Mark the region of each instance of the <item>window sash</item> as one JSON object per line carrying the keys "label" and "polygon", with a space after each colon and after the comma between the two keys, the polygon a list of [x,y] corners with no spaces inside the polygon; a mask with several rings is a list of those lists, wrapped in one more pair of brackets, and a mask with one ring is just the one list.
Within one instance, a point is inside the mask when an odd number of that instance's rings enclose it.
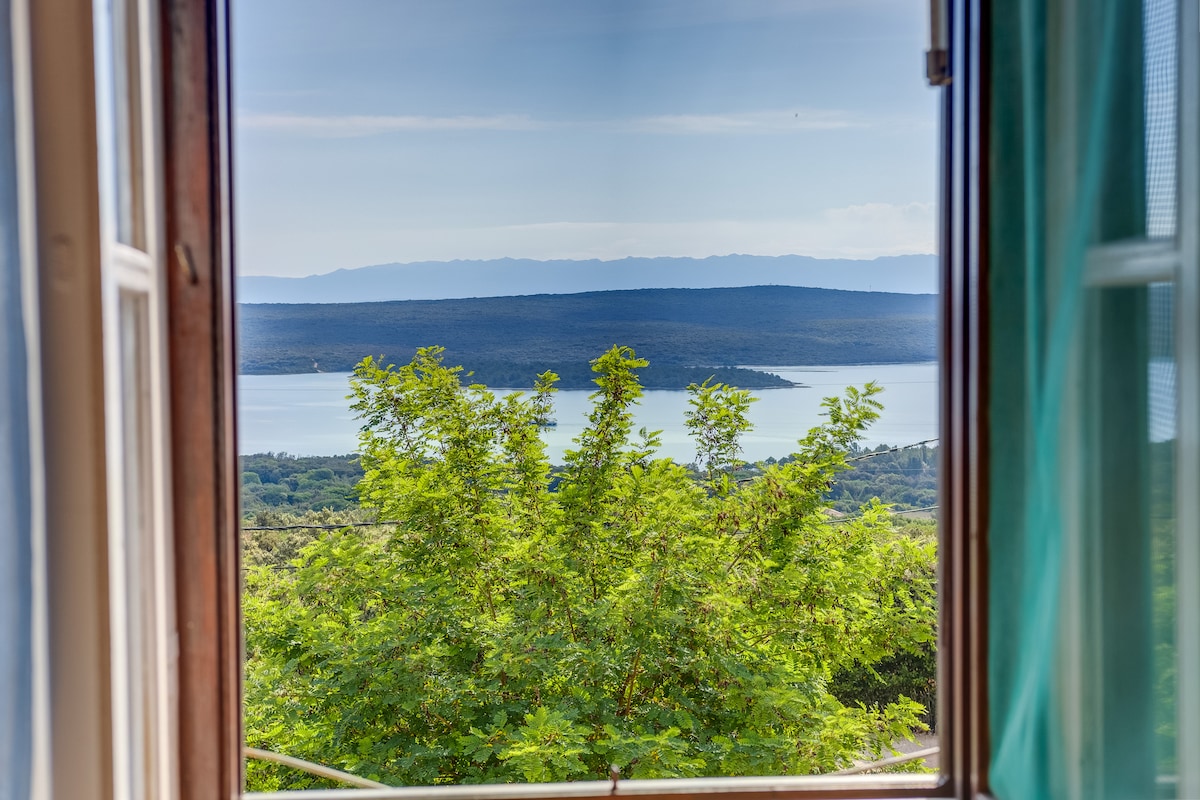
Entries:
{"label": "window sash", "polygon": [[[1179,4],[1179,38],[1177,138],[1177,236],[1170,238],[1147,238],[1099,245],[1089,252],[1087,284],[1094,287],[1148,286],[1153,283],[1171,283],[1175,294],[1175,351],[1177,420],[1176,427],[1175,495],[1177,675],[1200,675],[1200,495],[1195,488],[1200,485],[1200,121],[1200,5],[1191,1]],[[1200,683],[1180,679],[1177,688],[1178,797],[1200,796],[1200,763],[1188,756],[1200,751]]]}
{"label": "window sash", "polygon": [[159,186],[161,143],[155,112],[158,107],[155,40],[150,34],[157,18],[155,6],[145,0],[102,0],[94,6],[96,97],[100,195],[101,309],[104,355],[104,396],[107,461],[109,650],[110,660],[113,791],[117,798],[175,798],[175,785],[174,632],[167,438],[162,238],[159,231],[161,194]]}

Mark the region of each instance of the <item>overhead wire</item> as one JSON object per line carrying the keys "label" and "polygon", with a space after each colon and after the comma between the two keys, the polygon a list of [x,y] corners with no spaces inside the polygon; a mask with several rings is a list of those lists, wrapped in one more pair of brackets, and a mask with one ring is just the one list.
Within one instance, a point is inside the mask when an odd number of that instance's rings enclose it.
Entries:
{"label": "overhead wire", "polygon": [[871,452],[847,458],[847,462],[859,461],[880,456],[887,454],[910,449],[939,441],[939,436],[921,441],[885,450]]}

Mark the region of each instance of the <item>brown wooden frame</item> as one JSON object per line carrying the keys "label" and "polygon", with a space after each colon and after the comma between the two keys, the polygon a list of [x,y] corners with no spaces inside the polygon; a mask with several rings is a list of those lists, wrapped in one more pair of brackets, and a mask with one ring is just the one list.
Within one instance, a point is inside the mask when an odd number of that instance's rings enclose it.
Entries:
{"label": "brown wooden frame", "polygon": [[[180,638],[179,701],[180,784],[184,800],[213,800],[237,797],[242,786],[241,671],[237,465],[234,408],[235,357],[230,180],[228,0],[162,0],[168,243],[174,254],[169,273],[170,361],[177,604]],[[986,181],[989,0],[950,0],[951,84],[943,95],[941,206],[943,379],[941,401],[942,470],[941,613],[939,727],[942,734],[944,780],[934,789],[888,788],[864,778],[851,789],[805,788],[779,782],[723,788],[719,780],[697,789],[693,781],[681,782],[679,791],[624,792],[642,797],[675,800],[717,792],[743,800],[771,795],[800,798],[977,797],[987,790],[987,586]],[[614,794],[602,786],[572,796]],[[369,789],[365,794],[319,793],[323,796],[383,796]]]}
{"label": "brown wooden frame", "polygon": [[987,555],[989,426],[988,422],[987,187],[990,66],[990,0],[953,0],[950,10],[952,82],[944,97],[942,126],[941,229],[939,240],[942,256],[942,339],[941,432],[944,457],[941,470],[941,626],[939,688],[940,728],[946,732],[943,741],[944,768],[956,798],[974,798],[988,791],[987,642],[988,604]]}
{"label": "brown wooden frame", "polygon": [[241,677],[237,468],[235,421],[235,354],[231,236],[228,62],[228,9],[225,0],[162,0],[162,35],[167,241],[171,254],[168,295],[177,615],[179,635],[179,779],[182,800],[213,800],[236,797],[242,788]]}

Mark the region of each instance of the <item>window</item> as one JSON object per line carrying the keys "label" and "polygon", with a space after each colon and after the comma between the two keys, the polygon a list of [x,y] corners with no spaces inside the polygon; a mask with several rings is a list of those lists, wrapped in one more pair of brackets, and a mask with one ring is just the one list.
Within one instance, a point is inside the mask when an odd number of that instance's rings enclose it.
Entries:
{"label": "window", "polygon": [[[823,796],[975,796],[991,787],[1004,799],[1065,794],[1118,796],[1129,786],[1194,797],[1198,708],[1198,540],[1196,414],[1200,396],[1196,254],[1196,8],[1192,1],[1175,5],[1030,1],[1008,6],[957,0],[950,5],[950,61],[943,146],[944,366],[943,426],[948,452],[942,495],[949,536],[943,549],[943,729],[947,731],[947,781],[933,789],[911,789],[842,781],[705,781],[623,787],[619,793]],[[139,739],[135,696],[162,698],[162,687],[122,672],[153,650],[163,679],[162,637],[147,647],[113,629],[114,621],[161,634],[169,606],[159,579],[113,585],[114,571],[163,559],[169,548],[120,509],[146,509],[143,518],[163,517],[154,480],[161,480],[173,505],[174,613],[178,635],[178,793],[185,798],[231,798],[239,794],[240,748],[232,328],[229,271],[226,3],[215,1],[138,6],[161,11],[161,86],[120,107],[97,137],[95,17],[89,4],[43,0],[15,5],[28,13],[34,105],[24,111],[36,133],[36,246],[39,265],[49,602],[50,790],[62,799],[135,793]],[[1139,172],[1144,147],[1161,156],[1158,137],[1141,126],[1172,117],[1146,113],[1140,101],[1163,88],[1141,78],[1164,50],[1150,31],[1162,9],[1180,34],[1176,212],[1175,235],[1162,242],[1153,210],[1150,228],[1121,226],[1140,216],[1114,210],[1115,226],[1079,241],[1090,301],[1113,322],[1092,328],[1094,348],[1072,402],[1104,425],[1064,429],[1064,435],[1107,435],[1090,460],[1079,446],[1063,446],[1061,479],[1110,489],[1097,498],[1098,524],[1063,524],[1072,544],[1095,556],[1070,566],[1067,637],[1046,636],[1009,623],[987,599],[1027,590],[1023,576],[1043,576],[1039,552],[1016,549],[1028,527],[1014,512],[1033,487],[1021,472],[1025,426],[1005,416],[1026,406],[1013,375],[1024,360],[997,346],[1026,327],[1005,315],[1035,309],[1022,293],[1004,294],[1024,250],[1005,225],[1046,221],[1030,203],[1007,204],[1026,144],[1043,143],[1059,158],[1100,129],[1059,117],[1047,128],[1008,126],[1023,89],[1044,87],[1039,59],[1077,46],[1076,55],[1128,58],[1112,124],[1125,145],[1105,153],[1105,180],[1125,180],[1103,196],[1114,206],[1163,197]],[[1177,770],[1140,761],[1135,774],[1077,756],[1120,745],[1120,733],[1146,731],[1145,673],[1134,663],[1128,696],[1101,692],[1099,710],[1135,721],[1129,729],[1107,726],[1090,703],[1129,662],[1146,658],[1144,633],[1123,653],[1116,620],[1131,608],[1153,614],[1152,571],[1144,570],[1156,523],[1152,494],[1122,506],[1118,492],[1141,489],[1172,484],[1177,588]],[[1064,642],[1080,643],[1076,687],[1043,684],[1039,718],[1020,718],[1004,700],[1006,657],[1020,657]],[[1169,464],[1153,462],[1156,408],[1167,342],[1174,344],[1176,447]],[[154,404],[154,290],[169,309],[163,346],[170,414],[136,414]],[[138,102],[162,106],[150,117],[162,121],[162,200],[133,186],[157,164],[153,128],[132,126]],[[1046,747],[1045,723],[1064,709],[1076,714],[1055,746],[1075,747],[1074,756]],[[1142,582],[1129,582],[1130,604],[1111,595],[1123,562],[1138,564]],[[1093,47],[1093,25],[1131,40],[1129,48]],[[173,469],[152,476],[156,424]],[[101,191],[101,174],[129,177],[128,191]],[[1030,103],[1063,116],[1090,103]],[[1056,48],[1022,40],[1019,30],[1045,36],[1045,19]],[[572,794],[612,795],[608,784],[577,784]],[[493,794],[526,797],[542,789],[498,786]],[[149,623],[133,609],[157,592]],[[1071,784],[1057,784],[1047,768],[1065,764]],[[1014,750],[988,738],[1015,729]],[[138,280],[148,271],[164,279],[157,289]],[[1073,186],[1052,181],[1037,188],[1066,193]],[[124,431],[144,425],[148,438],[125,438]],[[1027,774],[1024,793],[1013,790],[1015,774]],[[1054,100],[1071,100],[1064,78]],[[120,145],[102,156],[96,140]],[[142,765],[170,764],[149,753]],[[1064,58],[1054,68],[1089,64]],[[1051,238],[1065,233],[1050,219]]]}
{"label": "window", "polygon": [[[761,242],[764,229],[800,254],[818,254],[806,247],[830,247],[828,240],[803,230],[810,217],[796,206],[839,205],[850,194],[862,202],[884,196],[896,202],[934,199],[934,111],[938,93],[925,87],[918,70],[902,70],[920,48],[923,8],[918,4],[880,2],[834,8],[810,4],[784,7],[755,3],[713,3],[702,12],[655,1],[583,11],[568,6],[482,3],[413,11],[399,6],[315,6],[289,13],[286,26],[277,24],[284,5],[263,2],[243,6],[234,17],[242,74],[237,81],[240,253],[247,272],[295,270],[296,274],[386,260],[442,262],[472,256],[550,258],[539,231],[552,228],[568,248],[591,245],[585,256],[623,255],[621,235],[651,229],[660,240],[625,245],[636,255],[653,255],[639,248],[663,247],[663,215],[694,235],[681,243],[677,235],[662,255],[717,256],[724,264],[721,287],[754,285],[735,272],[752,258],[727,254],[747,252],[769,255],[780,241]],[[379,558],[355,556],[361,565],[379,566],[380,573],[368,576],[343,553],[308,560],[327,566],[296,571],[291,548],[267,570],[247,569],[246,619],[248,664],[246,715],[247,741],[251,746],[331,765],[381,781],[408,784],[473,782],[486,770],[490,782],[510,780],[517,769],[502,752],[522,731],[522,715],[534,713],[528,698],[550,695],[550,690],[514,689],[539,685],[535,675],[572,669],[559,653],[579,653],[576,663],[600,663],[602,654],[617,653],[591,674],[578,670],[579,680],[555,680],[553,686],[586,687],[590,703],[570,696],[543,702],[553,711],[578,714],[565,726],[573,736],[584,726],[592,729],[579,760],[559,759],[552,770],[535,763],[527,772],[544,781],[602,777],[611,762],[621,763],[627,777],[643,778],[642,769],[731,775],[832,770],[847,766],[852,749],[835,768],[832,745],[809,757],[801,743],[792,752],[749,743],[746,718],[731,712],[718,690],[700,700],[693,686],[734,686],[729,695],[739,695],[735,671],[693,644],[692,658],[674,656],[691,667],[685,689],[663,674],[671,658],[636,654],[628,642],[641,632],[624,626],[611,635],[608,627],[617,616],[561,625],[562,618],[573,614],[576,621],[599,602],[578,603],[570,562],[558,559],[560,537],[532,526],[541,544],[537,558],[564,565],[557,577],[572,600],[561,600],[533,578],[522,586],[537,602],[518,603],[498,568],[479,569],[477,560],[456,558],[452,568],[435,548],[414,546],[396,530],[423,528],[431,541],[452,536],[455,547],[474,556],[473,542],[489,541],[488,552],[513,546],[508,528],[525,528],[527,518],[500,507],[497,470],[470,484],[445,466],[461,449],[439,460],[437,446],[453,436],[466,439],[459,428],[446,435],[444,428],[431,434],[427,460],[415,468],[384,448],[363,443],[364,465],[373,454],[394,473],[420,472],[420,478],[392,481],[378,514],[390,523],[384,534],[358,529],[349,539],[390,536]],[[639,356],[650,358],[646,379],[660,370],[661,344],[637,327],[667,314],[666,301],[643,310],[629,298],[616,315],[595,314],[608,325],[602,340],[578,349],[571,364],[541,341],[526,344],[522,326],[549,329],[552,341],[585,336],[528,311],[531,301],[510,299],[476,303],[484,313],[500,303],[508,315],[521,302],[521,325],[492,328],[492,335],[462,334],[477,321],[464,315],[451,324],[418,330],[397,307],[375,304],[357,309],[319,305],[330,324],[285,324],[318,310],[273,303],[288,296],[267,294],[268,278],[253,275],[240,279],[241,305],[240,336],[248,364],[267,374],[286,357],[290,369],[334,373],[291,377],[272,395],[270,385],[251,395],[242,418],[244,439],[259,442],[241,451],[245,454],[267,451],[330,455],[355,450],[354,419],[343,420],[348,434],[339,450],[320,450],[311,429],[327,426],[327,418],[351,415],[333,405],[346,394],[346,374],[367,353],[382,353],[403,364],[417,344],[441,344],[451,349],[450,362],[476,371],[475,378],[493,388],[523,385],[497,382],[479,348],[519,340],[509,350],[537,349],[541,363],[526,369],[525,386],[541,369],[555,369],[564,379],[556,396],[557,429],[545,439],[569,440],[582,426],[583,415],[570,409],[570,395],[589,395],[591,376],[584,364],[613,342],[635,344]],[[618,261],[599,266],[564,261],[541,265],[538,284],[497,289],[487,272],[501,272],[515,283],[524,277],[498,263],[482,265],[452,288],[466,295],[563,294],[583,288],[562,288],[564,272],[599,272],[612,283],[586,284],[587,288],[634,288],[618,282],[629,269],[667,272],[668,264]],[[862,367],[858,378],[824,375],[806,378],[818,386],[761,392],[750,418],[772,406],[786,410],[780,416],[795,425],[750,458],[785,457],[817,417],[819,397],[840,391],[846,383],[876,378],[871,367]],[[456,583],[455,598],[468,597],[461,605],[419,604],[451,631],[444,646],[457,655],[449,667],[433,652],[442,637],[442,624],[412,625],[406,601],[428,573]],[[825,272],[802,270],[796,259],[770,283],[831,288],[828,282],[840,278],[848,282],[834,287],[868,290],[871,282],[849,283],[855,269],[880,268],[873,289],[901,268],[899,261],[874,264],[824,264]],[[632,732],[639,720],[626,706],[613,715],[602,704],[618,692],[604,683],[622,669],[630,698],[636,681],[649,698],[636,708],[670,746],[667,764],[635,754],[657,745]],[[381,279],[371,292],[348,298],[337,280],[385,272],[386,268],[346,270],[301,282],[324,285],[310,300],[409,299]],[[667,429],[658,453],[684,463],[695,457],[682,430],[682,408],[658,422],[639,415],[636,425]],[[923,374],[901,382],[928,381],[927,429],[881,439],[872,425],[872,441],[899,445],[936,438],[936,367],[922,366]],[[827,721],[846,718],[820,712],[797,720],[783,712],[773,742],[819,740]],[[490,668],[502,669],[491,643],[512,641],[522,636],[534,658],[515,653],[511,669],[503,667],[504,690],[489,686]],[[251,787],[303,785],[306,776],[252,762],[248,766]],[[646,534],[628,519],[606,509],[588,511],[589,522],[611,513],[614,528],[630,531],[619,545],[603,541],[619,555],[598,560],[605,565],[629,563],[621,544]],[[756,342],[785,342],[786,314],[764,326],[765,299],[748,313]],[[380,596],[361,624],[346,623],[338,610],[327,616],[331,595],[344,589],[345,606]],[[867,361],[867,342],[883,325],[856,325],[840,337],[857,340],[840,355],[849,361]],[[393,267],[425,288],[438,271],[469,272],[468,265],[451,263]],[[277,504],[287,492],[276,474],[250,463],[243,468],[263,476],[254,493]],[[924,360],[935,358],[936,297],[925,295],[922,339]],[[723,593],[753,595],[749,580],[732,588],[728,570],[707,570],[698,557],[692,565]],[[431,664],[425,681],[399,679],[409,671],[399,667],[365,668],[379,649],[390,652],[389,663]],[[853,256],[882,243],[870,240],[886,225],[858,225],[853,243],[843,243],[837,255]],[[702,720],[691,732],[673,732],[661,721],[679,702]],[[263,521],[251,524],[247,538],[296,535],[264,530],[289,523],[337,525],[335,519]],[[509,620],[506,609],[516,607],[512,617],[523,621],[538,613],[552,613],[551,621],[536,626],[554,631],[540,640]],[[820,540],[819,531],[837,530],[834,520],[821,528],[809,527],[811,513],[789,530],[791,541]],[[749,236],[714,236],[724,213],[737,223],[760,223]],[[473,758],[462,755],[468,726],[489,732]],[[905,385],[892,386],[883,377],[884,427]],[[329,403],[315,401],[302,393],[309,380],[331,386]],[[898,290],[926,293],[935,289],[934,258],[926,255],[927,281]],[[413,554],[407,568],[392,578],[389,556],[402,547]],[[241,391],[282,380],[278,375],[254,374],[241,378]],[[904,245],[928,252],[933,227],[930,223]],[[836,52],[856,68],[826,76],[824,69]],[[483,495],[479,509],[469,518],[453,498]],[[588,226],[604,228],[598,247],[569,229]],[[796,361],[764,361],[762,356],[738,359],[731,364],[810,363],[781,346]],[[780,694],[805,681],[773,678],[764,682]],[[736,541],[727,528],[707,540],[715,550]],[[741,652],[729,646],[726,662],[759,657],[749,645]],[[800,219],[782,236],[770,215]],[[616,738],[620,754],[601,759],[595,753]],[[635,616],[637,599],[626,596],[619,615]],[[284,429],[286,445],[266,438],[271,426]],[[335,328],[375,339],[334,339]],[[703,632],[680,624],[681,635],[703,641]],[[803,628],[803,611],[777,622]],[[309,413],[288,419],[288,400]],[[702,335],[694,328],[679,337],[694,345]],[[673,608],[686,609],[692,595],[672,598]],[[771,298],[794,290],[760,289],[757,294]],[[641,340],[631,342],[607,331],[623,329]],[[600,572],[601,594],[617,581]],[[806,399],[815,412],[807,419],[797,410]],[[458,653],[470,650],[488,654],[477,659],[459,658]],[[668,397],[648,394],[640,410]],[[739,496],[751,496],[756,485],[748,478]],[[829,215],[829,221],[867,209],[857,208]],[[420,586],[427,596],[442,597],[435,586]],[[545,502],[553,506],[569,492],[559,491]],[[496,591],[476,594],[476,579]],[[510,238],[498,249],[496,226]],[[436,514],[453,521],[436,525],[426,522]],[[776,670],[781,658],[755,661]],[[304,485],[291,485],[290,494],[305,496]],[[687,269],[712,268],[704,261],[688,263]],[[456,463],[478,460],[481,447]],[[905,115],[916,118],[904,126],[892,120]],[[542,197],[549,195],[557,205],[548,211]],[[469,492],[481,482],[489,489],[477,495]],[[817,691],[787,707],[802,707]],[[762,426],[754,429],[753,438],[767,438]],[[606,723],[619,732],[605,740]],[[719,747],[733,740],[727,759]],[[544,174],[567,175],[552,184]],[[686,408],[686,394],[678,390],[679,406]],[[466,411],[451,416],[455,422],[471,416]],[[829,346],[812,357],[828,359]],[[390,637],[375,640],[366,628]],[[919,574],[931,574],[930,557]],[[739,127],[749,129],[749,135],[730,134]],[[593,540],[581,535],[579,551]],[[698,382],[713,372],[696,370]],[[653,474],[644,483],[663,486]],[[428,481],[421,489],[411,489],[416,480]],[[529,660],[539,665],[523,670],[520,665]],[[512,636],[493,634],[502,625]],[[914,506],[937,505],[935,497]],[[791,318],[804,317],[795,304]],[[904,360],[887,354],[878,361]],[[562,432],[578,420],[575,433]],[[442,245],[433,257],[430,242]],[[646,283],[651,288],[682,285]],[[706,551],[699,543],[688,554]],[[306,591],[316,580],[321,591]],[[668,625],[665,613],[654,623]],[[712,615],[724,622],[735,615]],[[470,429],[472,446],[479,428]],[[868,601],[859,608],[881,608]],[[357,582],[360,594],[346,587]],[[439,240],[453,238],[452,248]],[[639,498],[657,492],[643,489]],[[592,571],[595,558],[582,569]]]}
{"label": "window", "polygon": [[[203,452],[186,440],[196,420],[168,411],[169,398],[196,388],[188,378],[213,386],[213,375],[201,366],[220,360],[214,334],[191,340],[199,353],[183,371],[179,344],[184,313],[166,313],[169,301],[200,314],[197,304],[170,299],[170,286],[202,296],[192,254],[202,258],[214,228],[206,225],[201,235],[181,224],[179,196],[186,184],[186,133],[199,153],[211,152],[208,110],[167,87],[159,36],[167,12],[159,2],[132,1],[94,4],[14,3],[29,48],[34,102],[24,118],[35,132],[30,200],[22,209],[35,218],[42,371],[47,536],[49,603],[49,779],[38,797],[170,798],[204,790],[220,772],[197,758],[205,743],[219,749],[219,726],[201,718],[196,706],[215,712],[211,698],[198,705],[196,649],[211,648],[215,626],[205,626],[193,596],[202,592],[203,560],[195,556],[204,534],[172,540],[189,521],[204,524],[195,506],[205,507],[214,492],[216,458],[173,466],[173,454]],[[193,3],[174,11],[201,15],[190,69],[206,70],[207,16],[214,8]],[[171,123],[172,141],[165,142],[166,108],[176,109],[196,127]],[[205,190],[220,173],[203,166],[194,177]],[[184,51],[176,46],[173,67],[183,74]],[[202,427],[211,443],[215,424],[210,418]],[[163,169],[169,147],[172,169]],[[204,529],[211,541],[218,526]]]}
{"label": "window", "polygon": [[1176,599],[1193,591],[1195,522],[1187,517],[1194,488],[1190,434],[1198,409],[1181,385],[1195,368],[1187,296],[1196,266],[1190,243],[1195,229],[1194,138],[1188,131],[1194,75],[1179,67],[1195,58],[1196,30],[1193,4],[1114,2],[1082,6],[1067,3],[996,11],[993,42],[1010,72],[995,90],[990,144],[994,204],[989,209],[992,335],[992,426],[1010,437],[992,456],[990,713],[993,721],[992,788],[1007,796],[1190,797],[1196,742],[1188,740],[1194,625]]}
{"label": "window", "polygon": [[[223,3],[99,2],[93,10],[51,0],[30,5],[37,135],[36,189],[48,424],[44,428],[51,490],[47,511],[51,553],[54,793],[58,796],[228,796],[237,792],[239,754],[234,470],[227,171],[226,18]],[[849,795],[951,793],[954,787],[907,789],[897,783],[833,779],[794,784],[765,779],[744,783],[645,785],[643,791],[682,793],[718,788],[818,794],[845,789]],[[966,755],[959,747],[952,775],[963,775]],[[608,794],[607,785],[580,790]]]}

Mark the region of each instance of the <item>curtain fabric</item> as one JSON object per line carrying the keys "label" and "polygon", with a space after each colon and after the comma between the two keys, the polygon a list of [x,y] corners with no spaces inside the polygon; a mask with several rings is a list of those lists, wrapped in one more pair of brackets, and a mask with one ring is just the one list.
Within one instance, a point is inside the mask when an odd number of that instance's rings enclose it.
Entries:
{"label": "curtain fabric", "polygon": [[1107,286],[1090,279],[1089,262],[1107,245],[1146,238],[1145,10],[1141,0],[1017,0],[990,4],[993,34],[989,165],[989,297],[990,319],[989,702],[992,746],[991,785],[998,800],[1053,798],[1148,798],[1165,795],[1160,775],[1172,769],[1169,647],[1162,618],[1171,615],[1155,517],[1170,501],[1157,491],[1156,465],[1168,464],[1170,442],[1153,442],[1149,420],[1152,333],[1169,323],[1170,287],[1127,284]]}
{"label": "curtain fabric", "polygon": [[11,17],[9,0],[0,0],[0,643],[0,745],[0,798],[29,797],[32,759],[32,613],[31,514],[27,358],[21,290],[12,81]]}

